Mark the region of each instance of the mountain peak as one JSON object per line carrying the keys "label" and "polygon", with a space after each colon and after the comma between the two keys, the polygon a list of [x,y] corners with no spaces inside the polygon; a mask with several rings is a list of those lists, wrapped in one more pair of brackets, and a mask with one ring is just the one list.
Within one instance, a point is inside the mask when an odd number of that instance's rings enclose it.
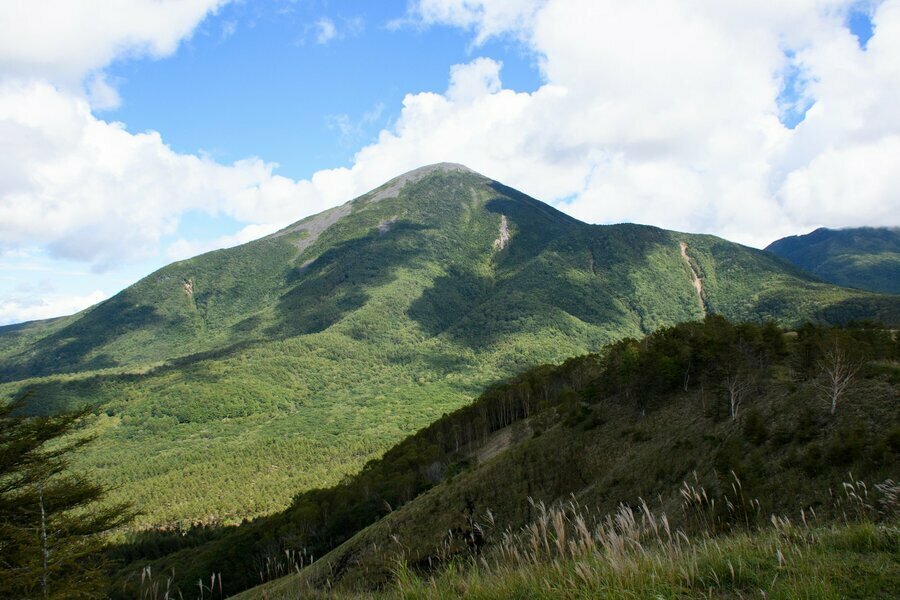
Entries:
{"label": "mountain peak", "polygon": [[476,172],[462,164],[449,162],[440,162],[419,167],[401,175],[400,177],[417,176],[421,177],[437,171],[445,171],[443,172],[456,171],[470,173],[474,173]]}
{"label": "mountain peak", "polygon": [[400,191],[406,184],[415,183],[435,173],[449,173],[453,172],[483,176],[462,164],[447,162],[441,162],[419,167],[393,178],[371,192],[361,197],[369,201],[376,202],[382,199],[396,197]]}
{"label": "mountain peak", "polygon": [[463,164],[448,162],[440,162],[419,167],[402,174],[388,181],[385,186],[393,187],[416,182],[428,176],[438,172],[445,173],[457,172],[461,173],[481,175]]}

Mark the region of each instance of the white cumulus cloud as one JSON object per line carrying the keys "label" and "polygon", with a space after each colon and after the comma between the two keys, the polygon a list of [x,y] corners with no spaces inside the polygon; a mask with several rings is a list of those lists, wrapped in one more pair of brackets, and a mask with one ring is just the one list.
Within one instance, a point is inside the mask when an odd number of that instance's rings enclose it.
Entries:
{"label": "white cumulus cloud", "polygon": [[123,124],[99,119],[92,111],[116,107],[122,101],[102,69],[115,58],[146,55],[157,57],[172,53],[206,15],[225,3],[221,0],[124,0],[90,3],[62,1],[41,2],[15,1],[0,3],[0,252],[23,248],[45,248],[50,257],[88,261],[97,271],[157,255],[161,238],[176,233],[181,215],[190,210],[226,215],[250,226],[245,232],[269,224],[281,225],[344,200],[347,185],[322,188],[317,182],[331,182],[327,172],[300,183],[275,174],[275,164],[252,157],[225,166],[203,156],[173,152],[157,132],[129,133]]}
{"label": "white cumulus cloud", "polygon": [[420,0],[411,5],[407,19],[428,25],[437,24],[448,24],[476,31],[476,43],[482,43],[490,37],[510,32],[527,31],[532,24],[536,12],[547,0],[495,0],[491,1],[471,0]]}
{"label": "white cumulus cloud", "polygon": [[263,224],[254,224],[245,226],[235,234],[223,236],[210,240],[201,242],[180,238],[171,244],[166,250],[166,256],[171,260],[176,261],[192,257],[202,253],[218,249],[234,247],[276,232],[281,227],[277,225]]}
{"label": "white cumulus cloud", "polygon": [[205,16],[225,4],[227,0],[4,0],[0,5],[0,74],[40,78],[78,85],[85,74],[103,68],[116,58],[124,56],[142,56],[161,57],[171,54]]}
{"label": "white cumulus cloud", "polygon": [[315,25],[316,31],[316,43],[323,45],[334,39],[337,35],[337,29],[333,21],[325,16],[316,21]]}
{"label": "white cumulus cloud", "polygon": [[132,135],[119,124],[96,119],[83,99],[61,92],[49,83],[0,83],[0,128],[4,159],[0,159],[0,250],[29,245],[46,245],[52,256],[88,261],[100,269],[156,254],[159,238],[176,232],[180,215],[192,209],[229,216],[241,222],[282,224],[341,201],[342,190],[318,189],[316,180],[328,181],[327,173],[310,181],[296,182],[274,174],[275,165],[251,158],[226,166],[203,157],[173,152],[154,131]]}
{"label": "white cumulus cloud", "polygon": [[34,296],[19,295],[15,297],[8,297],[0,299],[0,325],[48,318],[75,313],[106,299],[109,295],[102,291],[98,290],[85,295],[62,295],[54,294]]}
{"label": "white cumulus cloud", "polygon": [[[533,93],[516,93],[499,85],[499,66],[485,57],[454,69],[448,93],[408,95],[398,125],[356,156],[362,165],[394,161],[411,154],[457,160],[540,197],[588,222],[636,221],[674,228],[715,233],[754,245],[821,225],[900,224],[900,197],[895,194],[900,117],[900,1],[870,3],[874,35],[863,50],[845,24],[847,13],[859,3],[839,0],[747,1],[672,0],[419,0],[409,13],[423,25],[445,24],[473,31],[476,46],[493,36],[513,35],[537,56],[544,84]],[[792,130],[779,121],[787,102],[812,106],[805,120]],[[796,79],[793,100],[782,97],[792,72]]]}

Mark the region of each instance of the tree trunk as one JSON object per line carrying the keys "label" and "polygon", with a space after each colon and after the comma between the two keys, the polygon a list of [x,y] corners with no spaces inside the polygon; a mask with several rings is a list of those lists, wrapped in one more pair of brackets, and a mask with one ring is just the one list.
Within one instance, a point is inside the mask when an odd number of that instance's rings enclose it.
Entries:
{"label": "tree trunk", "polygon": [[42,564],[41,588],[43,597],[47,598],[49,594],[48,586],[49,552],[48,539],[46,525],[46,515],[43,494],[43,485],[39,489],[39,500],[41,523]]}

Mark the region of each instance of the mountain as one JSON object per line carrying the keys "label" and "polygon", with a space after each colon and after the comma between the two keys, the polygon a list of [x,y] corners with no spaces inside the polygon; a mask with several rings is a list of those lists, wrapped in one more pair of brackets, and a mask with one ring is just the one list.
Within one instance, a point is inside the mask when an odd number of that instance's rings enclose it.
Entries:
{"label": "mountain", "polygon": [[663,326],[716,314],[739,320],[775,320],[788,326],[807,320],[834,322],[868,318],[900,324],[900,298],[827,285],[776,256],[710,236],[686,234],[638,225],[591,226],[460,165],[439,164],[409,172],[360,197],[241,247],[213,252],[166,266],[106,301],[71,317],[0,328],[0,393],[7,398],[29,393],[30,409],[38,414],[79,403],[98,407],[89,424],[99,437],[75,466],[113,486],[112,501],[131,500],[143,511],[135,527],[235,522],[286,508],[297,493],[334,484],[414,431],[471,401],[487,386],[532,366],[590,352],[626,336],[637,337]]}
{"label": "mountain", "polygon": [[808,234],[783,238],[772,243],[765,249],[788,260],[803,269],[825,280],[842,286],[900,295],[900,228],[866,228],[835,229],[820,228]]}

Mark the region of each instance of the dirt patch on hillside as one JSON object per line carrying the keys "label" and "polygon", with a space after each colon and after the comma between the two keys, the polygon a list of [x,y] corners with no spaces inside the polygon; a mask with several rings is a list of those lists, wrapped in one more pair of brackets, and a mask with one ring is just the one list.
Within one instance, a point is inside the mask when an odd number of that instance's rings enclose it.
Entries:
{"label": "dirt patch on hillside", "polygon": [[704,316],[707,316],[707,305],[704,294],[702,279],[687,252],[688,246],[684,241],[680,242],[681,255],[688,267],[691,274],[692,282],[698,298],[700,308]]}
{"label": "dirt patch on hillside", "polygon": [[532,435],[532,430],[527,420],[517,422],[496,432],[487,439],[472,455],[476,459],[478,463],[483,463],[488,461],[495,457],[512,445]]}
{"label": "dirt patch on hillside", "polygon": [[508,220],[505,215],[501,215],[501,219],[499,229],[499,236],[493,243],[493,250],[501,251],[506,248],[510,240],[510,234],[508,226]]}
{"label": "dirt patch on hillside", "polygon": [[349,215],[352,209],[352,203],[348,202],[341,205],[325,211],[319,214],[301,221],[275,233],[270,237],[278,237],[292,233],[305,232],[308,234],[294,243],[298,250],[302,252],[316,241],[319,235],[345,216]]}

